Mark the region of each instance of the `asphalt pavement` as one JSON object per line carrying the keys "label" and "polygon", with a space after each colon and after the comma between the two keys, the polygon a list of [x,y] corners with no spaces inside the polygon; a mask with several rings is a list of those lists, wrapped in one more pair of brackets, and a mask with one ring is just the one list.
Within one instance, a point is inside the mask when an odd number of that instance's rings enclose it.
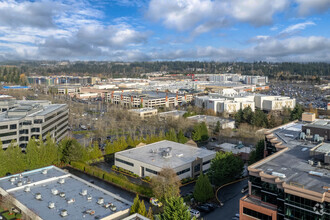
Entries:
{"label": "asphalt pavement", "polygon": [[239,201],[243,196],[247,194],[247,192],[244,194],[241,193],[241,189],[245,186],[247,185],[248,180],[243,180],[243,181],[229,185],[219,190],[218,195],[218,197],[223,204],[224,202],[223,206],[218,208],[209,214],[203,215],[203,219],[206,220],[230,220],[234,217],[236,213],[239,213]]}

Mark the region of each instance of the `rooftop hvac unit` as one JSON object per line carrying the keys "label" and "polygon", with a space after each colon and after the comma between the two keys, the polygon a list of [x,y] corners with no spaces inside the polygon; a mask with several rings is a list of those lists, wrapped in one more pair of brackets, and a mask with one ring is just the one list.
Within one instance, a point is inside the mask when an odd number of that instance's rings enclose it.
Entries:
{"label": "rooftop hvac unit", "polygon": [[104,203],[104,198],[103,197],[99,197],[97,203],[98,204],[100,205]]}
{"label": "rooftop hvac unit", "polygon": [[65,179],[61,178],[62,179],[59,179],[58,183],[60,184],[64,184],[65,183]]}
{"label": "rooftop hvac unit", "polygon": [[26,186],[24,190],[26,192],[30,192],[31,191],[30,186]]}
{"label": "rooftop hvac unit", "polygon": [[309,165],[313,165],[314,164],[313,160],[308,160]]}
{"label": "rooftop hvac unit", "polygon": [[11,177],[9,181],[11,182],[15,182],[16,178],[15,177]]}
{"label": "rooftop hvac unit", "polygon": [[301,132],[300,135],[300,139],[305,140],[306,138],[306,136],[304,132]]}
{"label": "rooftop hvac unit", "polygon": [[107,203],[103,205],[104,208],[108,208],[113,204],[111,203]]}
{"label": "rooftop hvac unit", "polygon": [[46,175],[48,171],[46,170],[48,169],[44,169],[42,172],[42,174]]}
{"label": "rooftop hvac unit", "polygon": [[110,210],[114,212],[115,212],[117,208],[116,207],[113,203],[110,207]]}
{"label": "rooftop hvac unit", "polygon": [[322,166],[320,161],[317,162],[317,167],[321,167]]}
{"label": "rooftop hvac unit", "polygon": [[272,172],[272,173],[273,176],[277,176],[281,178],[286,178],[286,175],[282,173],[274,172]]}
{"label": "rooftop hvac unit", "polygon": [[37,200],[41,200],[42,198],[41,193],[36,193],[35,197]]}
{"label": "rooftop hvac unit", "polygon": [[55,203],[53,202],[49,202],[48,207],[48,208],[53,209],[55,208]]}
{"label": "rooftop hvac unit", "polygon": [[56,189],[53,189],[51,190],[53,195],[56,195],[60,192]]}
{"label": "rooftop hvac unit", "polygon": [[22,181],[18,181],[17,184],[18,187],[23,185],[23,182]]}
{"label": "rooftop hvac unit", "polygon": [[320,141],[320,137],[319,134],[315,134],[314,137],[314,142],[319,142]]}
{"label": "rooftop hvac unit", "polygon": [[81,191],[80,195],[85,196],[87,195],[87,190],[85,189]]}
{"label": "rooftop hvac unit", "polygon": [[310,129],[306,129],[306,135],[309,136],[310,136]]}
{"label": "rooftop hvac unit", "polygon": [[68,215],[67,210],[63,209],[65,210],[61,210],[61,214],[59,214],[63,217],[67,216]]}
{"label": "rooftop hvac unit", "polygon": [[75,202],[75,200],[76,199],[72,198],[66,201],[68,202],[66,203],[70,204]]}
{"label": "rooftop hvac unit", "polygon": [[320,172],[310,171],[309,170],[309,174],[312,175],[322,177],[324,174]]}
{"label": "rooftop hvac unit", "polygon": [[87,200],[90,200],[88,201],[92,200],[92,196],[90,195],[88,195],[87,198]]}
{"label": "rooftop hvac unit", "polygon": [[65,193],[63,192],[62,192],[58,195],[63,198],[65,197]]}

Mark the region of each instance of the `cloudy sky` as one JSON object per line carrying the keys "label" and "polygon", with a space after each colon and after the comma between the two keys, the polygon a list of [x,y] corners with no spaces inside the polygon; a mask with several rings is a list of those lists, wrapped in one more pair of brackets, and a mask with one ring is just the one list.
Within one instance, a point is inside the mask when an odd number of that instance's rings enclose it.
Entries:
{"label": "cloudy sky", "polygon": [[102,0],[40,0],[31,1],[17,0],[2,0],[0,4],[0,60],[94,60],[127,61],[180,60],[251,61],[296,61],[300,62],[319,61],[330,62],[330,0]]}

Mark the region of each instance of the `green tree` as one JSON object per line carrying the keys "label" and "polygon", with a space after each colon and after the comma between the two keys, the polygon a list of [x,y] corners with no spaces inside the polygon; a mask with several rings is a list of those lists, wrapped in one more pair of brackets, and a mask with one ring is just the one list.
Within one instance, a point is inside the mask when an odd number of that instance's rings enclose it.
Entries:
{"label": "green tree", "polygon": [[201,140],[201,129],[199,124],[195,124],[192,132],[192,139],[197,142]]}
{"label": "green tree", "polygon": [[102,156],[102,151],[100,150],[98,142],[97,141],[93,143],[93,147],[92,147],[90,152],[89,153],[90,159],[94,160],[95,159],[96,159]]}
{"label": "green tree", "polygon": [[249,124],[252,124],[253,119],[254,115],[254,114],[250,106],[249,106],[243,109],[243,121]]}
{"label": "green tree", "polygon": [[200,127],[201,137],[201,141],[205,141],[208,140],[209,137],[208,132],[207,126],[205,122],[201,122]]}
{"label": "green tree", "polygon": [[166,202],[164,208],[164,212],[160,215],[160,219],[163,220],[191,220],[191,216],[187,206],[185,204],[182,198],[178,196],[172,196],[168,198],[167,197]]}
{"label": "green tree", "polygon": [[257,109],[255,112],[253,119],[252,124],[253,125],[257,127],[261,127],[266,128],[268,127],[268,122],[267,115],[262,111]]}
{"label": "green tree", "polygon": [[300,119],[302,115],[302,114],[304,111],[301,105],[297,104],[291,112],[290,119],[291,121]]}
{"label": "green tree", "polygon": [[220,186],[224,184],[232,181],[241,176],[243,169],[244,164],[242,160],[241,159],[230,152],[217,152],[215,157],[211,162],[210,170],[209,170],[208,174],[212,183],[217,186]]}
{"label": "green tree", "polygon": [[175,129],[173,128],[171,128],[166,134],[166,140],[177,142],[178,142],[178,141]]}
{"label": "green tree", "polygon": [[214,130],[214,133],[216,133],[220,132],[221,126],[220,121],[217,121],[216,126]]}
{"label": "green tree", "polygon": [[137,194],[130,209],[130,214],[133,214],[138,212],[140,204],[140,202],[138,194]]}
{"label": "green tree", "polygon": [[127,138],[126,142],[127,142],[128,147],[135,147],[134,141],[131,136],[132,135],[128,135]]}
{"label": "green tree", "polygon": [[182,131],[181,129],[178,133],[177,138],[177,140],[178,142],[183,144],[187,142],[188,140],[189,139],[185,137],[183,132]]}
{"label": "green tree", "polygon": [[61,139],[60,146],[62,154],[61,161],[65,163],[69,163],[71,161],[85,161],[89,159],[88,154],[86,150],[86,148],[79,144],[79,143],[76,139],[66,138],[62,140]]}
{"label": "green tree", "polygon": [[205,175],[201,174],[198,178],[194,188],[194,190],[193,194],[195,199],[199,202],[205,202],[214,196],[213,189],[213,188],[211,184],[207,175]]}
{"label": "green tree", "polygon": [[148,218],[151,220],[154,220],[153,213],[151,206],[150,206],[148,210],[148,212],[146,216]]}
{"label": "green tree", "polygon": [[243,110],[241,109],[240,108],[234,116],[235,122],[235,126],[238,127],[239,127],[240,124],[244,122],[243,114]]}
{"label": "green tree", "polygon": [[264,158],[264,140],[259,140],[256,145],[256,149],[251,152],[249,160],[249,164],[252,164]]}
{"label": "green tree", "polygon": [[144,202],[144,200],[140,201],[139,207],[137,213],[143,216],[146,216],[147,214],[146,208]]}

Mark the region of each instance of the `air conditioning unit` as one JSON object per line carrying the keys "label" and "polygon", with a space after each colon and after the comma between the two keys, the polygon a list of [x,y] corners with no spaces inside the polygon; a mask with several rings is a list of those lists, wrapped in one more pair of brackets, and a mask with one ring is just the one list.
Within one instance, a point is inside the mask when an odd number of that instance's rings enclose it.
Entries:
{"label": "air conditioning unit", "polygon": [[92,196],[90,195],[88,195],[87,198],[87,200],[90,200],[88,201],[92,200]]}
{"label": "air conditioning unit", "polygon": [[55,208],[55,203],[53,202],[49,202],[48,207],[48,208],[53,209]]}
{"label": "air conditioning unit", "polygon": [[24,190],[26,192],[30,192],[31,191],[30,186],[26,186]]}
{"label": "air conditioning unit", "polygon": [[80,195],[85,196],[87,195],[87,190],[85,189],[81,191]]}
{"label": "air conditioning unit", "polygon": [[42,197],[41,193],[36,193],[35,197],[37,200],[41,200],[42,198]]}
{"label": "air conditioning unit", "polygon": [[65,179],[61,178],[62,179],[59,179],[58,183],[60,184],[64,184],[65,183]]}
{"label": "air conditioning unit", "polygon": [[61,210],[61,214],[59,214],[63,217],[67,216],[68,214],[67,210],[63,209],[65,210]]}
{"label": "air conditioning unit", "polygon": [[42,172],[42,174],[46,175],[48,171],[46,170],[48,169],[44,169]]}
{"label": "air conditioning unit", "polygon": [[104,203],[104,198],[103,197],[99,197],[97,203],[98,204],[100,205]]}
{"label": "air conditioning unit", "polygon": [[65,197],[65,193],[63,192],[62,192],[58,195],[63,198]]}
{"label": "air conditioning unit", "polygon": [[22,181],[18,181],[17,184],[18,187],[23,185],[23,182]]}
{"label": "air conditioning unit", "polygon": [[53,189],[51,190],[53,195],[56,195],[60,192],[56,189]]}

